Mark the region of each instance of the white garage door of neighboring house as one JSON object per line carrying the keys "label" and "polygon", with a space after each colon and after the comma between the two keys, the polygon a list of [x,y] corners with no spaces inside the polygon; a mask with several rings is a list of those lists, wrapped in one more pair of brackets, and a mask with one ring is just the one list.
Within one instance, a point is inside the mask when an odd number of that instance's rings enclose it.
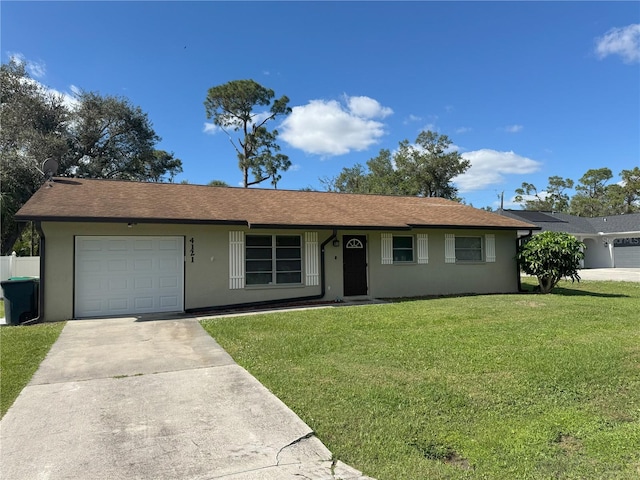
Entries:
{"label": "white garage door of neighboring house", "polygon": [[74,313],[75,317],[92,317],[180,311],[184,311],[184,237],[162,236],[77,236],[75,240],[75,288]]}
{"label": "white garage door of neighboring house", "polygon": [[627,246],[625,247],[618,247],[614,248],[614,260],[616,268],[640,268],[640,246]]}

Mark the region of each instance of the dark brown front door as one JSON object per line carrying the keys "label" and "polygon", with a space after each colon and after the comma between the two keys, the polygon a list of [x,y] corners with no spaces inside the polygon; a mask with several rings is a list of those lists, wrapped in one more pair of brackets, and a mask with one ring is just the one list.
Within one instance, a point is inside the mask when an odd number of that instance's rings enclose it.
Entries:
{"label": "dark brown front door", "polygon": [[348,235],[343,235],[343,270],[344,296],[366,295],[368,290],[367,283],[366,236]]}

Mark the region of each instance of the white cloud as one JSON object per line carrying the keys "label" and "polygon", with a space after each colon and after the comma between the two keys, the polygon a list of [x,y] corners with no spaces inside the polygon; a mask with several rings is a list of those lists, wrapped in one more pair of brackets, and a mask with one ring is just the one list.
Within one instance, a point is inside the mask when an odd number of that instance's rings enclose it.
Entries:
{"label": "white cloud", "polygon": [[31,75],[32,77],[39,78],[43,77],[46,73],[46,67],[44,63],[42,62],[29,62],[27,65],[27,70]]}
{"label": "white cloud", "polygon": [[415,122],[418,122],[422,121],[422,118],[418,116],[411,114],[404,120],[403,124],[407,125],[407,124]]}
{"label": "white cloud", "polygon": [[383,107],[377,100],[364,96],[357,96],[347,97],[345,96],[346,101],[349,109],[353,114],[360,117],[369,119],[374,118],[384,118],[392,114],[393,110],[388,107]]}
{"label": "white cloud", "polygon": [[461,127],[457,129],[456,129],[455,133],[460,134],[462,134],[470,132],[473,130],[471,127]]}
{"label": "white cloud", "polygon": [[490,149],[482,149],[474,151],[463,153],[462,157],[471,162],[470,168],[465,173],[454,178],[454,181],[459,188],[461,192],[465,192],[484,189],[492,185],[497,185],[505,182],[505,175],[512,174],[529,174],[538,171],[542,166],[541,162],[525,157],[516,154],[512,151],[506,152],[502,152]]}
{"label": "white cloud", "polygon": [[280,127],[281,132],[280,136],[291,146],[302,150],[307,153],[332,156],[346,154],[354,150],[361,151],[366,149],[377,142],[385,133],[384,124],[371,118],[384,117],[391,113],[391,109],[382,106],[376,101],[367,97],[351,97],[346,99],[346,106],[334,100],[312,100],[306,105],[293,107],[292,112],[282,123]]}
{"label": "white cloud", "polygon": [[509,133],[517,133],[523,130],[523,126],[518,124],[513,124],[515,125],[509,125],[505,127],[504,128],[505,131]]}
{"label": "white cloud", "polygon": [[640,24],[632,24],[625,27],[611,29],[604,35],[596,40],[595,52],[598,58],[602,59],[610,55],[620,55],[624,63],[632,64],[640,61]]}
{"label": "white cloud", "polygon": [[9,56],[10,60],[21,65],[24,65],[26,70],[32,78],[41,78],[45,76],[46,72],[46,66],[44,62],[38,61],[33,61],[27,60],[25,56],[21,53],[13,52],[9,52]]}
{"label": "white cloud", "polygon": [[220,127],[216,126],[214,123],[210,122],[204,122],[203,132],[207,134],[214,135],[221,131]]}
{"label": "white cloud", "polygon": [[70,92],[64,92],[48,87],[35,78],[45,77],[46,71],[45,64],[42,62],[35,62],[27,60],[23,54],[10,52],[9,54],[10,60],[19,64],[24,65],[30,76],[29,78],[23,80],[36,86],[42,93],[59,97],[64,105],[68,108],[72,108],[78,105],[78,102],[76,96],[81,90],[77,87],[71,84]]}

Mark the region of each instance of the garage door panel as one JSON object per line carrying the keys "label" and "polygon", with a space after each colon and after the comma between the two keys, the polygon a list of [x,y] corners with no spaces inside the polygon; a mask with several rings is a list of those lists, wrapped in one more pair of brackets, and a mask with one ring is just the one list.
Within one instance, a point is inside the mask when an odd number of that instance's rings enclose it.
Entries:
{"label": "garage door panel", "polygon": [[178,250],[178,243],[175,239],[171,240],[172,239],[169,239],[165,240],[161,240],[158,242],[158,246],[160,251],[169,251],[174,252]]}
{"label": "garage door panel", "polygon": [[160,277],[159,280],[159,287],[162,288],[177,288],[178,286],[178,280],[175,276],[171,276],[169,277]]}
{"label": "garage door panel", "polygon": [[107,268],[109,272],[123,272],[127,271],[127,261],[125,260],[119,259],[117,260],[108,260],[107,263]]}
{"label": "garage door panel", "polygon": [[153,279],[150,277],[137,277],[135,278],[134,279],[134,288],[138,290],[143,289],[149,289],[153,287]]}
{"label": "garage door panel", "polygon": [[178,297],[174,296],[161,296],[160,299],[160,303],[161,307],[166,308],[173,307],[177,307],[179,302]]}
{"label": "garage door panel", "polygon": [[89,273],[98,272],[101,270],[101,261],[97,260],[83,260],[76,263],[76,267],[77,271],[85,273]]}
{"label": "garage door panel", "polygon": [[138,309],[148,309],[148,310],[153,308],[153,298],[151,297],[139,297],[135,299],[135,308]]}
{"label": "garage door panel", "polygon": [[99,240],[83,240],[77,243],[77,249],[84,251],[101,251],[102,249],[102,242]]}
{"label": "garage door panel", "polygon": [[133,270],[137,272],[151,272],[153,269],[153,260],[150,258],[145,258],[143,259],[135,259],[133,262]]}
{"label": "garage door panel", "polygon": [[124,278],[113,278],[108,280],[108,291],[127,290],[129,287],[129,283],[128,279]]}
{"label": "garage door panel", "polygon": [[128,246],[127,242],[124,240],[111,240],[106,244],[108,244],[107,249],[109,251],[127,251],[129,247]]}
{"label": "garage door panel", "polygon": [[183,237],[76,237],[75,302],[75,317],[103,316],[176,311],[183,311],[184,286]]}
{"label": "garage door panel", "polygon": [[141,251],[151,251],[153,248],[153,242],[150,240],[135,240],[134,243],[134,250]]}
{"label": "garage door panel", "polygon": [[174,258],[163,258],[159,259],[159,264],[158,266],[160,271],[164,273],[165,272],[175,272],[178,270],[179,266],[177,260]]}

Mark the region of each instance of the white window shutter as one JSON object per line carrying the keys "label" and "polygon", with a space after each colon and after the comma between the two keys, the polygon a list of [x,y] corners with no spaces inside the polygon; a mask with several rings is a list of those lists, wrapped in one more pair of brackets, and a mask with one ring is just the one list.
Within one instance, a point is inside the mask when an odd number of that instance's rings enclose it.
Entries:
{"label": "white window shutter", "polygon": [[392,234],[388,233],[381,233],[381,264],[393,264],[393,239]]}
{"label": "white window shutter", "polygon": [[427,264],[429,259],[428,258],[428,234],[417,234],[417,260],[418,264]]}
{"label": "white window shutter", "polygon": [[445,234],[445,263],[456,263],[455,246],[455,234]]}
{"label": "white window shutter", "polygon": [[306,285],[311,286],[315,286],[319,285],[319,257],[318,234],[317,232],[305,232],[305,256],[306,278]]}
{"label": "white window shutter", "polygon": [[495,238],[495,234],[486,234],[485,237],[485,251],[486,249],[485,258],[485,262],[494,262],[496,261]]}
{"label": "white window shutter", "polygon": [[240,231],[229,231],[229,289],[240,289],[244,288],[245,276],[245,249],[244,232]]}

